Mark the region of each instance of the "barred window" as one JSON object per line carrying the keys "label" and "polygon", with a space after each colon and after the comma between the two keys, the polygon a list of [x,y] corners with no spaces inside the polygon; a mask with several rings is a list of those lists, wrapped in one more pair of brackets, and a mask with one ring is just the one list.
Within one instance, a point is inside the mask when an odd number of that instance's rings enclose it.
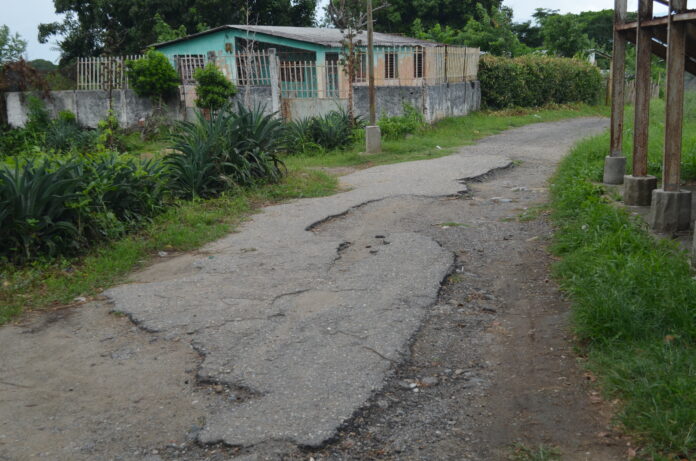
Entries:
{"label": "barred window", "polygon": [[414,53],[414,78],[424,78],[424,51],[422,47],[416,47]]}
{"label": "barred window", "polygon": [[205,67],[205,55],[199,54],[193,55],[178,55],[174,56],[177,70],[183,83],[190,84],[195,82],[194,74],[197,69]]}
{"label": "barred window", "polygon": [[367,81],[367,58],[366,53],[362,52],[356,52],[356,67],[354,70],[354,82],[363,83]]}
{"label": "barred window", "polygon": [[[288,82],[302,82],[305,80],[304,75],[305,67],[308,67],[308,63],[305,61],[284,61],[280,63],[281,81]],[[315,63],[311,63],[312,65]]]}
{"label": "barred window", "polygon": [[394,52],[385,52],[385,79],[394,79],[398,78],[398,54]]}

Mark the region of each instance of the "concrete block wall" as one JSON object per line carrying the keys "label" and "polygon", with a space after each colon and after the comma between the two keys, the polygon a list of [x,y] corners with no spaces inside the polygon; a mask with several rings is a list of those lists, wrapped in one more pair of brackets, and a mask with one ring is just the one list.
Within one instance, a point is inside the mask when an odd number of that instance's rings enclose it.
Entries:
{"label": "concrete block wall", "polygon": [[[44,100],[45,106],[54,119],[60,111],[69,110],[75,114],[79,123],[85,127],[96,128],[98,123],[107,116],[108,108],[108,95],[106,91],[98,90],[69,90],[50,92],[50,98]],[[132,127],[137,126],[140,119],[146,118],[153,113],[154,107],[150,99],[139,97],[133,90],[112,90],[112,107],[122,127]],[[193,120],[195,111],[195,88],[191,86],[183,86],[179,95],[170,98],[164,105],[164,114],[173,120]],[[7,121],[10,126],[21,127],[26,123],[28,114],[28,99],[31,93],[11,92],[5,94]],[[251,107],[262,106],[268,114],[272,112],[271,88],[265,87],[252,87],[247,97],[247,88],[241,88],[234,98]]]}
{"label": "concrete block wall", "polygon": [[[479,81],[422,86],[385,86],[376,88],[378,117],[403,115],[403,104],[409,104],[421,111],[430,124],[445,117],[465,115],[480,108],[481,95]],[[346,108],[347,99],[324,99],[310,98],[278,100],[279,96],[269,87],[241,87],[234,99],[249,107],[263,107],[267,114],[277,112],[289,120],[327,113],[339,107]],[[108,109],[107,91],[54,91],[45,102],[47,108],[54,118],[61,110],[69,110],[75,113],[81,125],[93,128],[106,117]],[[122,127],[136,127],[141,118],[147,118],[153,111],[153,105],[149,99],[139,97],[131,90],[114,90],[112,106]],[[174,120],[192,120],[195,115],[195,87],[184,86],[179,95],[170,99],[164,107],[165,115]],[[13,92],[5,95],[7,121],[11,126],[20,127],[26,123],[28,110],[28,93]],[[367,86],[354,86],[354,111],[367,120],[369,111]]]}
{"label": "concrete block wall", "polygon": [[[383,116],[396,116],[403,115],[403,107],[405,103],[421,110],[429,124],[450,116],[463,116],[480,109],[481,97],[480,85],[478,81],[471,82],[447,83],[435,85],[409,87],[405,86],[381,87],[376,87],[376,110],[378,119]],[[356,114],[368,119],[369,113],[368,88],[363,86],[355,86],[354,91],[354,107]]]}

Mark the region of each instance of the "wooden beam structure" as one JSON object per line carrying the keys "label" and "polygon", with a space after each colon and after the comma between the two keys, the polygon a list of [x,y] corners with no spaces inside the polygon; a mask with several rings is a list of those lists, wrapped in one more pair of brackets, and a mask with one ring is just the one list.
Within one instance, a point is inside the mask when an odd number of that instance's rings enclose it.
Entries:
{"label": "wooden beam structure", "polygon": [[648,28],[642,27],[643,22],[653,18],[653,0],[639,0],[638,17],[638,24],[636,32],[636,61],[634,119],[633,168],[633,177],[647,177],[648,142],[649,124],[649,112],[651,93],[651,68],[653,32]]}
{"label": "wooden beam structure", "polygon": [[[610,156],[615,157],[622,156],[623,131],[624,119],[624,107],[625,71],[626,35],[615,28],[613,35],[613,48],[610,77],[611,81],[610,89],[611,93],[611,119]],[[614,20],[617,25],[625,23],[627,14],[627,0],[615,0]]]}
{"label": "wooden beam structure", "polygon": [[[615,54],[612,62],[615,67],[611,78],[623,81],[623,70],[616,50],[623,51],[626,42],[636,43],[636,83],[633,155],[633,174],[624,178],[624,202],[631,205],[651,205],[650,222],[653,229],[659,232],[672,232],[689,229],[691,209],[691,192],[681,189],[681,162],[684,98],[684,75],[686,71],[696,76],[696,10],[688,10],[687,0],[639,0],[637,21],[625,22],[624,5],[615,0],[614,40]],[[656,55],[666,60],[665,121],[662,189],[656,189],[656,179],[648,174],[648,145],[651,63],[652,55]],[[612,117],[610,148],[612,155],[619,150],[621,122],[623,114],[622,94],[617,81],[613,82]],[[653,3],[668,5],[668,14],[662,17],[653,17]],[[615,158],[607,157],[605,164],[605,183],[611,161]],[[696,256],[696,239],[693,249]]]}
{"label": "wooden beam structure", "polygon": [[685,11],[687,0],[669,0],[669,7],[667,41],[667,71],[665,97],[665,109],[666,113],[663,172],[663,190],[675,192],[680,191],[681,173],[682,126],[683,120],[685,60],[686,48],[686,23],[673,21],[672,12],[679,13]]}

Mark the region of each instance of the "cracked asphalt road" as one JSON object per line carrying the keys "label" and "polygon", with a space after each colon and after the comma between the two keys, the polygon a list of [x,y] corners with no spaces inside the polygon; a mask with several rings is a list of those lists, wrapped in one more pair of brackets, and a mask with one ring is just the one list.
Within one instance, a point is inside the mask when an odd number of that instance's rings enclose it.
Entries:
{"label": "cracked asphalt road", "polygon": [[329,197],[296,201],[266,208],[236,232],[203,250],[214,256],[189,263],[175,278],[147,283],[128,284],[106,291],[114,310],[127,314],[137,325],[170,338],[187,338],[205,358],[198,372],[198,379],[245,389],[251,396],[238,404],[213,412],[199,436],[199,442],[251,446],[274,440],[287,440],[299,445],[318,446],[333,436],[338,428],[381,387],[393,364],[402,360],[410,339],[420,325],[427,308],[435,302],[442,281],[451,269],[454,256],[429,237],[410,232],[394,233],[386,226],[358,241],[311,231],[320,223],[363,205],[395,196],[452,196],[467,190],[463,181],[510,165],[512,161],[496,152],[464,153],[432,160],[375,167],[342,177],[342,184],[352,190]]}
{"label": "cracked asphalt road", "polygon": [[[376,167],[341,177],[342,183],[351,190],[330,197],[300,200],[264,209],[236,232],[195,254],[171,258],[133,276],[134,282],[108,290],[109,306],[98,303],[0,330],[2,369],[12,373],[14,383],[0,387],[0,453],[12,460],[39,457],[54,459],[227,459],[236,452],[254,460],[266,453],[284,453],[304,459],[297,446],[320,451],[330,440],[342,440],[346,455],[335,454],[336,459],[378,457],[381,449],[353,442],[347,430],[361,427],[361,410],[378,395],[389,394],[395,376],[403,376],[417,344],[452,344],[452,332],[428,331],[431,316],[455,314],[437,304],[442,282],[455,268],[456,249],[431,227],[457,215],[462,220],[470,214],[460,199],[466,181],[511,165],[511,159],[525,160],[517,175],[530,175],[530,182],[543,182],[561,155],[577,140],[605,128],[606,120],[591,118],[532,125],[489,137],[453,155],[437,159]],[[408,455],[407,441],[436,427],[440,415],[407,408],[396,411],[388,440],[398,440],[397,459],[434,459],[443,454]],[[490,338],[480,339],[474,331],[457,337],[461,347],[486,354]],[[470,226],[485,228],[494,216],[486,208]],[[415,351],[420,361],[431,363],[439,353],[425,346],[426,354]],[[380,421],[373,430],[368,418],[365,439],[386,428]],[[108,309],[127,314],[138,330],[123,319],[107,315]],[[482,253],[495,243],[476,233]],[[22,436],[39,424],[42,436],[28,440]],[[467,449],[450,451],[454,459],[463,459]],[[493,268],[485,277],[511,276]],[[487,376],[466,378],[484,383]],[[214,442],[236,446],[228,450]],[[358,445],[374,451],[354,451]],[[504,210],[518,205],[502,204]]]}

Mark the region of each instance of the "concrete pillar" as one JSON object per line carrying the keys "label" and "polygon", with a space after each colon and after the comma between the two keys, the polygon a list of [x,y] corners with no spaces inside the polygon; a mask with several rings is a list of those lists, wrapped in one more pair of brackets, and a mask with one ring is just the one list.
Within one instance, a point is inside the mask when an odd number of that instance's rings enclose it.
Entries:
{"label": "concrete pillar", "polygon": [[280,66],[278,57],[274,48],[268,49],[269,76],[271,91],[271,109],[274,114],[279,114],[281,107],[281,98],[280,75]]}
{"label": "concrete pillar", "polygon": [[366,153],[372,154],[381,152],[381,132],[379,126],[367,126],[365,129],[366,149]]}
{"label": "concrete pillar", "polygon": [[626,175],[624,178],[624,204],[632,206],[648,206],[651,204],[652,196],[652,191],[657,188],[657,178],[653,176],[644,176],[638,177],[630,175]]}
{"label": "concrete pillar", "polygon": [[605,157],[605,164],[604,168],[603,181],[605,184],[618,185],[623,183],[626,170],[626,158],[623,156],[614,156],[610,155]]}
{"label": "concrete pillar", "polygon": [[316,51],[316,71],[317,93],[317,97],[321,99],[326,98],[326,68],[325,51]]}
{"label": "concrete pillar", "polygon": [[652,192],[652,202],[649,220],[652,229],[661,233],[668,233],[690,229],[691,219],[691,191],[684,190],[676,191],[666,191],[663,189],[657,189]]}

